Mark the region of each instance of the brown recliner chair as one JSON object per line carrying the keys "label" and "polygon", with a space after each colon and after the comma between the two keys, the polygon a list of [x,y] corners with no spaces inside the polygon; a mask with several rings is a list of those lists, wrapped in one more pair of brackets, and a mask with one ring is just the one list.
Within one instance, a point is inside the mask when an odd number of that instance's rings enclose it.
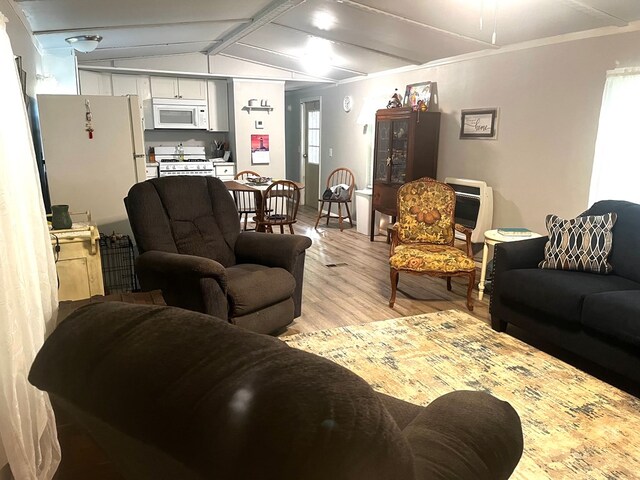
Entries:
{"label": "brown recliner chair", "polygon": [[136,260],[136,272],[143,290],[160,289],[167,304],[212,315],[259,333],[274,333],[282,329],[301,313],[302,292],[305,251],[312,243],[308,237],[298,235],[276,236],[253,232],[241,232],[237,209],[232,197],[222,182],[215,177],[177,176],[152,179],[132,186],[124,200],[130,222],[140,255]]}
{"label": "brown recliner chair", "polygon": [[507,480],[519,461],[524,444],[519,416],[509,404],[481,391],[453,391],[422,407],[374,392],[362,378],[327,359],[289,347],[277,338],[253,333],[202,314],[170,307],[144,306],[116,302],[87,305],[75,311],[52,332],[34,361],[28,380],[49,393],[58,408],[63,408],[85,426],[128,480]]}

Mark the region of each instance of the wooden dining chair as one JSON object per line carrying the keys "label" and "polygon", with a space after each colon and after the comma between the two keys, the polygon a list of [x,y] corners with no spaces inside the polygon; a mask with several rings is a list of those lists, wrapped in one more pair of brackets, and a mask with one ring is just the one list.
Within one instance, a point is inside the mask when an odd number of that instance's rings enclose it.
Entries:
{"label": "wooden dining chair", "polygon": [[262,198],[262,218],[254,217],[257,221],[257,229],[272,233],[275,226],[279,226],[280,233],[284,233],[284,226],[288,224],[290,233],[294,234],[293,224],[297,222],[296,218],[300,200],[300,189],[295,183],[287,180],[274,181],[263,193]]}
{"label": "wooden dining chair", "polygon": [[[332,190],[336,195],[338,185],[345,190],[341,196],[337,195],[336,198],[321,198],[317,201],[321,202],[316,223],[314,228],[317,228],[321,218],[326,217],[328,226],[331,215],[332,204],[336,204],[338,210],[337,217],[340,231],[343,231],[343,219],[348,219],[353,229],[353,224],[350,213],[349,204],[352,200],[352,196],[355,185],[355,178],[353,173],[349,168],[336,168],[328,177],[325,191]],[[327,214],[323,213],[325,203],[328,203]],[[346,212],[345,216],[342,212],[342,205],[344,205]]]}
{"label": "wooden dining chair", "polygon": [[[248,229],[248,221],[249,215],[257,215],[256,204],[257,201],[255,192],[247,191],[233,191],[233,195],[238,211],[239,217],[245,231]],[[257,177],[261,176],[257,173],[249,170],[245,170],[237,173],[234,177],[235,180],[245,180],[249,177]],[[244,217],[244,223],[243,220],[243,215]]]}

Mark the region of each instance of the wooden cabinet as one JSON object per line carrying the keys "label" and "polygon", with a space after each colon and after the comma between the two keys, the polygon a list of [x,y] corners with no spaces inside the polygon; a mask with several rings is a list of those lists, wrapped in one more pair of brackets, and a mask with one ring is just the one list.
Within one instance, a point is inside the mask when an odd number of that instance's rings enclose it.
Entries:
{"label": "wooden cabinet", "polygon": [[102,73],[83,70],[79,70],[78,73],[79,77],[80,91],[81,95],[112,95],[111,78],[111,74],[107,73]]}
{"label": "wooden cabinet", "polygon": [[209,120],[209,130],[214,131],[225,132],[229,130],[228,99],[227,80],[208,80],[207,84]]}
{"label": "wooden cabinet", "polygon": [[190,100],[206,100],[207,96],[207,85],[206,80],[189,78],[167,77],[158,77],[152,76],[150,79],[152,96],[158,98],[176,98]]}
{"label": "wooden cabinet", "polygon": [[101,258],[99,244],[99,233],[95,225],[85,226],[79,226],[75,223],[71,230],[51,230],[51,242],[57,258],[56,267],[59,280],[58,296],[60,301],[65,300],[78,300],[88,298],[94,295],[104,295],[104,291]]}
{"label": "wooden cabinet", "polygon": [[376,114],[376,128],[374,150],[372,208],[370,223],[370,240],[373,241],[375,233],[374,224],[376,211],[396,217],[396,197],[398,188],[405,183],[425,176],[436,178],[440,121],[440,112],[425,112],[413,111],[409,108],[381,109]]}
{"label": "wooden cabinet", "polygon": [[112,74],[112,80],[113,96],[138,95],[142,110],[143,124],[145,129],[153,129],[153,115],[151,99],[150,81],[148,76],[140,75]]}

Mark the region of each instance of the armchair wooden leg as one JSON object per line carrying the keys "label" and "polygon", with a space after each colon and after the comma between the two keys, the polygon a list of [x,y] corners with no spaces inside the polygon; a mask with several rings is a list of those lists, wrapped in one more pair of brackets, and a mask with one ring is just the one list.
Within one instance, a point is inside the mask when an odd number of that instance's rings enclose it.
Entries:
{"label": "armchair wooden leg", "polygon": [[391,296],[389,302],[389,307],[393,308],[393,307],[395,303],[397,287],[399,279],[399,271],[392,268],[390,269],[391,292]]}
{"label": "armchair wooden leg", "polygon": [[283,234],[284,234],[284,225],[282,224],[280,224],[280,233]]}
{"label": "armchair wooden leg", "polygon": [[321,204],[316,221],[314,228],[315,229],[317,229],[319,222],[322,216],[322,212],[324,205],[324,201],[322,201]]}
{"label": "armchair wooden leg", "polygon": [[475,283],[475,270],[469,273],[469,281],[467,289],[467,307],[469,311],[473,311],[474,308],[472,296],[473,292],[473,288]]}
{"label": "armchair wooden leg", "polygon": [[329,223],[331,212],[332,202],[331,203],[329,200],[328,205],[327,219],[326,224],[328,227]]}
{"label": "armchair wooden leg", "polygon": [[342,233],[343,230],[343,221],[341,203],[338,203],[338,214],[339,228]]}
{"label": "armchair wooden leg", "polygon": [[452,290],[451,279],[451,277],[449,276],[447,277],[446,278],[447,286],[447,290],[450,291]]}
{"label": "armchair wooden leg", "polygon": [[293,224],[289,224],[290,233],[293,234],[295,234],[293,226]]}

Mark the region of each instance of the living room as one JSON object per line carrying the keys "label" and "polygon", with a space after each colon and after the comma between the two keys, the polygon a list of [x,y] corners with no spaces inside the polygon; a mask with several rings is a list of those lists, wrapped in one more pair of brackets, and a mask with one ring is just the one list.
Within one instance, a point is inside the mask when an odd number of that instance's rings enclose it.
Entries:
{"label": "living room", "polygon": [[[415,67],[368,75],[364,78],[285,90],[278,106],[284,118],[281,162],[272,176],[303,180],[304,174],[300,156],[301,109],[304,102],[320,99],[322,124],[320,178],[322,184],[333,169],[346,166],[355,173],[357,189],[371,184],[375,109],[384,109],[396,89],[403,94],[406,86],[431,81],[437,96],[432,107],[441,113],[437,179],[451,177],[484,180],[494,191],[493,227],[520,226],[547,235],[546,216],[552,212],[564,218],[573,218],[590,207],[590,185],[605,81],[609,70],[636,66],[640,63],[638,23],[633,21],[626,26],[610,27],[448,58]],[[314,204],[302,211],[299,233],[310,236],[314,243],[307,255],[303,316],[296,320],[290,334],[397,318],[419,313],[457,310],[468,316],[431,317],[434,324],[452,322],[466,325],[469,314],[485,326],[490,320],[488,297],[480,303],[474,293],[475,311],[468,312],[464,304],[464,284],[454,281],[453,293],[447,292],[442,281],[425,278],[401,280],[396,310],[388,309],[388,251],[384,235],[378,236],[373,244],[353,230],[340,233],[335,227],[314,229]],[[546,467],[535,462],[554,462],[551,454],[537,456],[548,444],[535,438],[530,422],[524,435],[532,446],[513,478],[559,478],[560,472],[567,478],[636,478],[627,454],[638,451],[638,438],[616,428],[624,421],[614,415],[606,428],[601,424],[579,423],[585,434],[568,431],[565,438],[575,438],[569,454],[553,448],[558,464],[542,473]],[[32,84],[27,88],[33,95],[39,60],[30,45],[31,33],[6,0],[0,0],[0,10],[10,18],[7,28],[15,54],[21,55]],[[462,110],[497,108],[496,137],[488,140],[467,140],[459,137]],[[603,395],[596,380],[576,370],[572,386],[558,396],[587,395],[574,385],[582,383],[607,399],[597,408],[633,412],[637,404],[633,397],[614,389]],[[484,389],[504,399],[504,384],[515,380],[475,379],[435,389],[442,394],[448,389]],[[576,439],[586,437],[596,443],[605,430],[612,439],[609,451],[603,439],[583,470],[575,470],[586,446]],[[402,383],[413,381],[406,365],[395,395],[421,405],[434,398],[419,392],[410,393]],[[326,344],[310,345],[312,339],[291,340],[296,347],[331,355],[331,333],[327,332]],[[367,361],[351,352],[348,361],[354,370],[374,385],[380,378],[367,378]],[[164,59],[176,71],[184,71],[181,54]],[[345,282],[348,309],[340,308],[340,282]],[[305,301],[314,318],[312,327],[304,323]],[[363,332],[346,333],[359,348],[369,348],[355,340],[360,335],[374,335]],[[544,374],[528,386],[544,391]],[[469,343],[477,345],[493,337],[485,332]],[[557,373],[558,366],[552,358],[544,367]],[[629,414],[628,427],[638,423],[637,415]],[[525,357],[538,351],[533,349],[516,352]],[[524,424],[530,412],[517,410]],[[322,282],[337,282],[331,285],[324,296]],[[373,363],[398,361],[393,355]],[[350,97],[350,110],[344,107],[344,98]],[[456,368],[448,367],[448,375],[455,376]],[[469,359],[485,358],[477,351]],[[383,340],[366,337],[378,346]],[[437,331],[425,330],[439,339]],[[355,217],[356,223],[369,220]],[[376,258],[368,265],[367,256]],[[358,283],[373,289],[358,288]]]}

